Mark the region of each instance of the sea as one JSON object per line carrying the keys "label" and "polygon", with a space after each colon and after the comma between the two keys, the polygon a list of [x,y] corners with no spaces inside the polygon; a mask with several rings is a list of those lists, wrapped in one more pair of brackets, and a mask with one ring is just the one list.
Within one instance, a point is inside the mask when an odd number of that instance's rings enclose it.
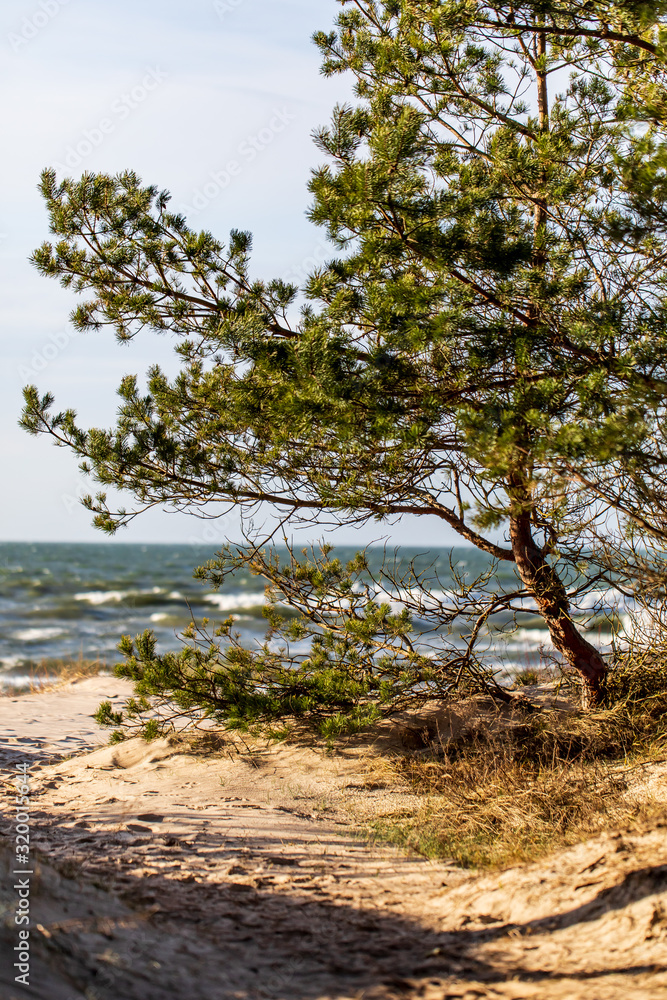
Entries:
{"label": "sea", "polygon": [[[244,644],[263,644],[267,623],[261,612],[265,604],[264,580],[240,571],[217,592],[193,577],[193,570],[216,556],[210,545],[113,543],[0,543],[0,687],[19,688],[48,679],[73,662],[99,661],[110,670],[121,657],[116,648],[121,636],[153,630],[161,652],[180,649],[179,633],[194,618],[210,617],[212,624],[233,615]],[[526,603],[518,630],[509,635],[499,628],[486,639],[486,661],[503,677],[519,669],[538,666],[549,647],[548,631]],[[424,572],[434,598],[443,597],[454,583],[453,572],[473,581],[490,566],[490,558],[474,548],[462,547],[451,549],[399,549],[398,566],[406,569],[411,562]],[[617,594],[600,591],[581,609],[590,638],[604,648],[613,640],[609,622],[618,611]],[[501,564],[492,585],[514,587],[517,583],[511,563]],[[371,572],[379,574],[386,552],[380,547],[366,550]],[[357,549],[340,545],[333,554],[346,562]],[[432,626],[417,619],[414,624],[417,635]],[[455,629],[451,641],[463,644],[463,634]],[[400,592],[394,593],[392,603],[400,608]],[[507,616],[497,624],[507,625]]]}

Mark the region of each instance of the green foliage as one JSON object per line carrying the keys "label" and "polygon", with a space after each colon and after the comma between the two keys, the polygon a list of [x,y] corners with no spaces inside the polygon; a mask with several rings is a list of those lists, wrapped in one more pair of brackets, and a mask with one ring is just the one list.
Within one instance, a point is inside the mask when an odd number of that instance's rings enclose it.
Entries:
{"label": "green foliage", "polygon": [[[475,648],[499,614],[525,615],[517,601],[532,595],[558,650],[597,695],[604,667],[598,653],[574,629],[572,601],[608,576],[631,524],[667,539],[662,518],[644,500],[662,434],[667,384],[667,278],[660,225],[664,188],[666,11],[665,3],[589,2],[472,3],[467,0],[367,0],[344,4],[334,31],[316,35],[325,74],[350,73],[356,81],[356,102],[340,106],[315,138],[328,162],[312,174],[310,218],[328,232],[334,256],[299,289],[278,280],[260,281],[250,277],[250,235],[233,231],[227,246],[169,211],[169,196],[130,173],[62,179],[45,170],[41,183],[54,238],[33,254],[37,269],[86,297],[71,317],[77,329],[97,331],[109,325],[123,342],[147,328],[174,336],[181,368],[173,379],[154,365],[143,384],[133,375],[121,381],[117,426],[84,430],[71,409],[55,413],[51,394],[26,387],[23,426],[71,448],[101,490],[84,501],[99,528],[111,532],[154,504],[205,514],[237,506],[250,518],[267,504],[290,522],[370,523],[411,513],[448,527],[493,557],[517,564],[517,587],[498,592],[492,572],[477,590],[458,584],[454,601],[434,604],[428,592],[407,599],[405,616],[371,597],[335,630],[315,612],[347,598],[345,571],[335,560],[279,567],[263,556],[255,566],[297,616],[285,623],[272,603],[266,621],[289,642],[312,640],[311,654],[296,665],[271,650],[244,651],[231,640],[231,625],[222,626],[226,648],[207,643],[158,657],[148,633],[123,648],[140,697],[169,691],[180,709],[222,713],[230,723],[318,711],[346,717],[367,699],[387,706],[416,684],[430,683],[432,664],[409,646],[409,618],[428,604],[446,648],[434,659],[463,683],[481,681]],[[132,496],[134,508],[113,510],[105,491],[112,486]],[[223,557],[226,568],[261,551],[261,532],[253,532],[245,555]],[[455,618],[465,619],[464,650],[446,644]],[[209,566],[203,573],[215,584],[225,577]]]}
{"label": "green foliage", "polygon": [[516,673],[513,679],[516,686],[530,686],[539,683],[540,677],[539,671],[534,669],[526,668]]}
{"label": "green foliage", "polygon": [[[241,565],[269,579],[265,612],[268,628],[264,644],[255,650],[243,647],[231,616],[211,632],[207,620],[192,623],[181,635],[181,651],[159,654],[153,632],[122,638],[118,648],[126,659],[115,667],[116,676],[133,681],[136,697],[127,700],[122,713],[113,713],[109,702],[102,704],[95,718],[103,725],[120,726],[148,737],[169,732],[195,720],[210,719],[231,729],[245,729],[258,723],[271,732],[277,720],[302,719],[327,740],[362,729],[382,716],[435,697],[444,699],[459,688],[464,671],[467,690],[506,696],[486,669],[460,650],[431,651],[425,641],[416,646],[409,609],[393,614],[389,604],[373,598],[379,584],[369,576],[365,556],[360,552],[344,566],[333,554],[330,545],[317,552],[305,550],[300,560],[293,552],[289,564],[282,565],[277,554],[229,548],[197,573],[218,586]],[[309,644],[309,653],[291,651],[294,643]]]}
{"label": "green foliage", "polygon": [[[307,292],[323,306],[292,325],[284,318],[297,289],[249,280],[249,235],[233,232],[228,248],[168,210],[168,196],[129,173],[60,182],[47,170],[41,185],[58,242],[44,244],[33,257],[40,271],[91,297],[72,314],[76,327],[95,331],[108,324],[123,341],[147,327],[178,336],[183,372],[172,382],[156,367],[149,372],[146,392],[132,376],[123,380],[117,430],[79,430],[72,411],[51,415],[52,397],[29,390],[23,426],[32,431],[48,430],[77,451],[100,484],[125,489],[143,505],[168,502],[191,510],[220,499],[247,505],[264,498],[287,511],[418,513],[443,518],[469,539],[489,548],[449,501],[455,471],[474,495],[473,521],[483,529],[505,521],[512,505],[506,481],[513,468],[530,466],[531,505],[565,540],[580,533],[578,510],[555,500],[565,485],[556,470],[572,462],[610,462],[645,436],[645,397],[653,388],[666,351],[657,246],[649,234],[633,248],[618,246],[611,234],[634,219],[616,162],[638,148],[620,91],[594,75],[581,74],[551,103],[548,129],[539,125],[529,101],[515,95],[532,83],[535,59],[513,53],[521,36],[510,26],[493,28],[499,48],[484,41],[489,31],[476,5],[420,3],[344,11],[337,35],[318,36],[327,72],[353,70],[364,104],[337,108],[330,128],[320,130],[317,141],[332,162],[313,175],[311,216],[347,254],[311,276]],[[557,35],[546,57],[549,66],[603,57],[601,46]],[[99,526],[112,532],[133,514],[108,511],[103,491],[87,500]],[[549,227],[535,230],[537,204],[548,206]],[[583,14],[558,14],[570,26]],[[534,23],[533,4],[523,12]]]}
{"label": "green foliage", "polygon": [[120,712],[113,712],[111,702],[105,700],[98,708],[93,717],[97,723],[103,726],[120,726],[123,721],[123,714]]}

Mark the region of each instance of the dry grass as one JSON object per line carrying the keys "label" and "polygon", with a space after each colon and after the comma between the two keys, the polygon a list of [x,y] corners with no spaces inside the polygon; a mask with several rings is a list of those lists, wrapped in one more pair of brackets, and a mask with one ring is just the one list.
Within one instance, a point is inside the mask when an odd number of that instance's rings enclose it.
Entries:
{"label": "dry grass", "polygon": [[46,659],[28,668],[26,672],[29,678],[27,683],[19,685],[13,684],[9,681],[3,683],[0,689],[0,696],[15,696],[27,693],[39,693],[64,684],[105,673],[111,672],[107,664],[100,660],[87,660],[80,654],[77,660],[60,660]]}
{"label": "dry grass", "polygon": [[58,672],[55,681],[58,683],[67,683],[93,676],[97,676],[103,673],[112,673],[106,662],[98,660],[85,660],[82,656],[76,661],[63,661],[62,667]]}
{"label": "dry grass", "polygon": [[[573,845],[610,828],[628,828],[650,820],[664,809],[633,792],[641,764],[667,756],[667,686],[661,663],[619,661],[610,674],[605,695],[606,707],[590,715],[575,709],[576,690],[569,707],[547,708],[534,712],[494,705],[488,698],[469,698],[413,714],[408,713],[325,743],[305,720],[288,720],[280,732],[264,729],[247,733],[199,734],[190,746],[193,752],[260,760],[279,739],[291,746],[307,747],[317,744],[335,758],[359,761],[359,800],[346,800],[363,833],[431,858],[450,859],[465,867],[494,869],[537,859],[557,848]],[[568,705],[560,695],[555,701],[552,675],[542,672],[544,704]],[[332,794],[331,808],[340,804]]]}
{"label": "dry grass", "polygon": [[535,859],[554,849],[573,844],[610,828],[634,826],[664,812],[664,806],[630,794],[629,775],[641,764],[663,759],[667,750],[667,687],[664,666],[655,660],[630,663],[627,658],[614,666],[607,683],[606,708],[594,714],[546,710],[532,715],[495,711],[485,704],[469,707],[464,727],[453,737],[444,738],[439,732],[424,732],[423,748],[375,762],[369,781],[380,779],[387,785],[402,783],[420,796],[418,808],[372,822],[369,829],[376,836],[429,857],[448,858],[468,868],[498,868]]}
{"label": "dry grass", "polygon": [[381,819],[370,824],[370,830],[379,838],[408,848],[428,857],[451,859],[466,868],[501,868],[518,862],[533,860],[558,847],[574,844],[611,827],[625,826],[647,817],[655,811],[650,804],[641,805],[627,800],[627,783],[622,773],[609,766],[574,763],[563,763],[541,768],[519,763],[507,752],[442,762],[405,758],[394,761],[395,781],[405,781],[422,797],[420,806],[408,815]]}

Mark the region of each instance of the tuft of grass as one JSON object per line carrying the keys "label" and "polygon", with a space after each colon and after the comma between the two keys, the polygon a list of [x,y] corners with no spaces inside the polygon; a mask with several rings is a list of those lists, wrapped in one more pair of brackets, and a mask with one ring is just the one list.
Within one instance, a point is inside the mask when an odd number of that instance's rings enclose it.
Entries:
{"label": "tuft of grass", "polygon": [[450,859],[463,867],[493,869],[535,859],[559,847],[571,845],[610,828],[634,825],[663,812],[662,805],[636,801],[628,793],[628,765],[649,763],[664,754],[667,737],[667,667],[657,657],[623,655],[612,663],[605,687],[604,707],[593,714],[549,710],[525,716],[516,711],[504,715],[479,707],[456,738],[441,739],[436,732],[428,734],[423,748],[384,763],[385,779],[389,765],[394,783],[406,785],[420,798],[416,809],[371,822],[369,831],[376,837],[433,858]]}
{"label": "tuft of grass", "polygon": [[531,668],[527,668],[517,672],[513,679],[516,686],[530,686],[538,684],[540,680],[540,674],[538,670]]}
{"label": "tuft of grass", "polygon": [[107,664],[101,660],[86,660],[81,653],[77,660],[56,660],[48,658],[29,666],[26,670],[29,678],[27,684],[21,684],[3,683],[0,689],[0,696],[15,696],[27,693],[39,693],[64,683],[68,683],[104,673],[112,673]]}
{"label": "tuft of grass", "polygon": [[284,742],[290,739],[293,733],[293,728],[288,724],[280,726],[267,726],[263,732],[267,739],[276,742]]}
{"label": "tuft of grass", "polygon": [[381,819],[370,824],[371,832],[377,837],[431,858],[449,859],[466,868],[501,868],[516,863],[535,859],[556,848],[578,842],[611,826],[624,825],[640,816],[641,807],[627,804],[624,795],[628,788],[623,776],[602,767],[570,763],[539,767],[519,763],[506,751],[499,756],[490,752],[485,752],[445,763],[407,758],[396,762],[396,778],[405,781],[422,798],[419,807],[409,815]]}
{"label": "tuft of grass", "polygon": [[62,666],[56,670],[58,682],[67,683],[106,673],[110,675],[111,671],[106,662],[98,659],[94,660],[87,660],[80,656],[76,661],[62,661]]}
{"label": "tuft of grass", "polygon": [[319,720],[315,728],[320,736],[332,741],[339,737],[358,733],[364,730],[381,717],[381,713],[377,705],[372,704],[357,706],[348,713],[337,713]]}
{"label": "tuft of grass", "polygon": [[640,712],[652,718],[664,715],[667,710],[667,650],[641,650],[631,649],[617,652],[610,665],[604,684],[604,702],[608,707],[622,706],[636,714]]}

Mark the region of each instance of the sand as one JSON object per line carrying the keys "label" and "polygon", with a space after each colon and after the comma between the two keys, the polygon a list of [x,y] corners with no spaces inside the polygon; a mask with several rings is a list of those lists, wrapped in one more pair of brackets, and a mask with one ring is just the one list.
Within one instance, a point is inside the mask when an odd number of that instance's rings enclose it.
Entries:
{"label": "sand", "polygon": [[[309,747],[279,745],[245,748],[236,741],[197,754],[179,742],[131,740],[111,748],[90,716],[102,699],[120,701],[128,692],[123,681],[97,677],[45,693],[0,699],[0,753],[3,757],[2,904],[0,995],[5,1000],[178,1000],[260,1000],[430,1000],[486,998],[667,998],[667,826],[628,834],[613,832],[533,864],[481,875],[369,844],[357,834],[360,817],[392,813],[411,806],[410,790],[374,788],[367,783],[369,748],[331,755]],[[11,873],[12,768],[19,758],[32,763],[32,845],[37,864],[31,887],[31,987],[13,982],[16,894]],[[667,770],[652,773],[652,794],[667,797]]]}
{"label": "sand", "polygon": [[109,700],[115,708],[132,693],[132,683],[109,676],[94,676],[60,686],[50,687],[46,692],[0,697],[0,763],[5,770],[15,760],[28,760],[33,766],[108,744],[108,733],[95,724],[92,716],[103,700]]}

